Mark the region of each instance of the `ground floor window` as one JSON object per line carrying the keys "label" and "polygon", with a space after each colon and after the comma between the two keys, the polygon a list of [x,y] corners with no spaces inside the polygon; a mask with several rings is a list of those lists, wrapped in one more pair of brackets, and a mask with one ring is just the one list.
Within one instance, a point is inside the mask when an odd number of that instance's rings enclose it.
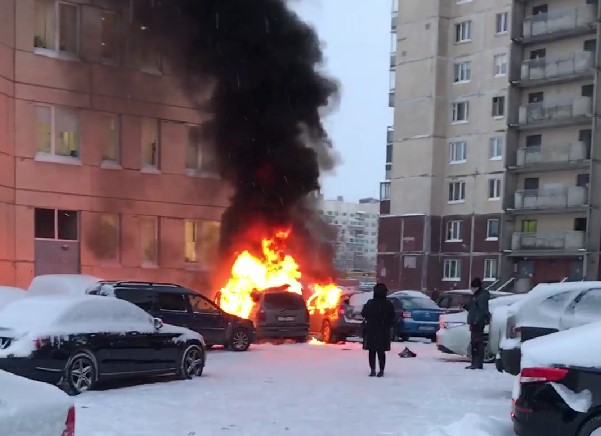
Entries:
{"label": "ground floor window", "polygon": [[34,214],[34,237],[37,239],[63,240],[78,241],[78,213],[77,211],[36,208]]}
{"label": "ground floor window", "polygon": [[484,264],[484,274],[483,276],[485,281],[494,281],[496,280],[497,272],[497,259],[485,259]]}
{"label": "ground floor window", "polygon": [[444,259],[443,276],[443,280],[450,281],[459,281],[461,277],[461,260],[455,259]]}

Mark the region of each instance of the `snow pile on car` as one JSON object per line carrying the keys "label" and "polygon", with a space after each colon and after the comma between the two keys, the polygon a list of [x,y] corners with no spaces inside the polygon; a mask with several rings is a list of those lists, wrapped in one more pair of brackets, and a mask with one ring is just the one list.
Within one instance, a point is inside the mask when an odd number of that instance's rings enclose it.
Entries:
{"label": "snow pile on car", "polygon": [[87,290],[92,286],[103,279],[92,276],[81,274],[49,274],[34,277],[28,289],[28,293],[32,296],[38,296],[65,295],[80,296],[85,295]]}
{"label": "snow pile on car", "polygon": [[444,427],[439,427],[427,433],[427,436],[463,436],[467,435],[472,436],[513,436],[514,434],[511,422],[489,417],[484,417],[474,414],[466,414],[461,420]]}
{"label": "snow pile on car", "polygon": [[1,309],[10,303],[21,299],[27,296],[26,292],[22,289],[13,287],[4,286],[0,286],[0,309]]}

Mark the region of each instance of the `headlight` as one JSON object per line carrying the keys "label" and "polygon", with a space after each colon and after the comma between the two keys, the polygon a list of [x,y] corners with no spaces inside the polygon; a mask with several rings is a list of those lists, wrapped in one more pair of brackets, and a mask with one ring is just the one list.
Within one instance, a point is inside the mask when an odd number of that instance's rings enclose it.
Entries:
{"label": "headlight", "polygon": [[443,324],[443,328],[449,329],[467,325],[467,323],[463,322],[444,322]]}

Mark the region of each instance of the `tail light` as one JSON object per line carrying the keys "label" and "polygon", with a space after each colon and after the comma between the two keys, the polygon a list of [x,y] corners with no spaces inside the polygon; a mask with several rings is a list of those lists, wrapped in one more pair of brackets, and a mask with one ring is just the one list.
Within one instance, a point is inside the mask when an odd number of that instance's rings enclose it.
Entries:
{"label": "tail light", "polygon": [[338,316],[342,318],[345,314],[345,307],[343,305],[339,305],[337,310]]}
{"label": "tail light", "polygon": [[266,315],[264,310],[260,310],[258,316],[258,320],[259,322],[263,322],[266,321]]}
{"label": "tail light", "polygon": [[406,319],[412,318],[412,313],[408,311],[404,311],[402,314],[402,317]]}
{"label": "tail light", "polygon": [[40,338],[36,338],[34,341],[34,348],[35,350],[39,350],[45,346],[50,344],[50,338],[48,337],[44,337]]}
{"label": "tail light", "polygon": [[75,436],[75,419],[76,421],[75,412],[75,407],[73,406],[72,405],[68,412],[64,430],[62,434],[62,436]]}
{"label": "tail light", "polygon": [[563,368],[557,368],[546,367],[542,368],[525,368],[521,370],[520,377],[520,384],[535,383],[541,383],[556,382],[564,379],[568,372],[568,370]]}

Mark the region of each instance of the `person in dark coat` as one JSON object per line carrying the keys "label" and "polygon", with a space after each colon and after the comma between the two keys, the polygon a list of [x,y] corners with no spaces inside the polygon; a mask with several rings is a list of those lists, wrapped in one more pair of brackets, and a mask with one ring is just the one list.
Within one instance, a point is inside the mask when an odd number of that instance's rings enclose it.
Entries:
{"label": "person in dark coat", "polygon": [[472,280],[471,287],[474,296],[468,306],[468,313],[467,320],[471,333],[471,355],[472,363],[465,369],[483,369],[484,357],[484,332],[485,326],[489,323],[490,319],[489,305],[490,295],[488,291],[483,289],[481,279],[476,277]]}
{"label": "person in dark coat", "polygon": [[362,314],[365,324],[364,329],[363,348],[369,351],[369,363],[371,371],[370,376],[372,377],[376,375],[375,368],[377,355],[379,366],[378,377],[382,377],[384,373],[386,358],[385,352],[391,350],[391,330],[393,326],[395,317],[395,311],[392,302],[387,298],[388,290],[384,284],[379,283],[374,286],[374,296],[364,306],[362,310]]}

